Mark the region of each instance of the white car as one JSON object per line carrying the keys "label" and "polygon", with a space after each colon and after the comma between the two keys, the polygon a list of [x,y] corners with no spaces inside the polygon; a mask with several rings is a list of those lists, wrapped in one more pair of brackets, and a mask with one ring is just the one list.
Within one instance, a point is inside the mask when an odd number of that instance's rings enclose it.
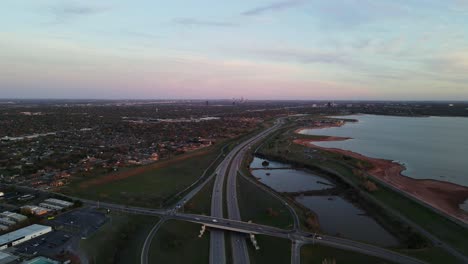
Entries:
{"label": "white car", "polygon": [[213,219],[212,222],[216,223],[219,222],[215,219]]}

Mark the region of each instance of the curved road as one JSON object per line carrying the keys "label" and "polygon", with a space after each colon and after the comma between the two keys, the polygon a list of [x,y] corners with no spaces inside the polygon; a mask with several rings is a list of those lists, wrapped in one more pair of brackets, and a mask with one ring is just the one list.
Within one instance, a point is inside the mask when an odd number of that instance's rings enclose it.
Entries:
{"label": "curved road", "polygon": [[[237,202],[236,182],[236,178],[239,166],[242,162],[243,156],[248,147],[262,139],[281,125],[281,121],[276,121],[275,125],[263,131],[251,138],[237,145],[226,157],[221,163],[216,170],[216,177],[212,193],[211,216],[223,218],[223,208],[224,184],[226,176],[228,174],[227,193],[227,205],[229,218],[240,220],[240,214]],[[215,230],[210,233],[210,263],[215,264],[222,263],[226,263],[225,252],[225,245],[224,232]],[[245,237],[238,234],[232,234],[231,241],[233,260],[234,263],[250,263],[246,244]]]}
{"label": "curved road", "polygon": [[[321,235],[322,239],[314,239],[314,234],[302,231],[288,230],[284,230],[279,228],[234,220],[201,215],[176,213],[172,210],[166,210],[135,207],[130,207],[122,205],[106,203],[99,205],[115,210],[136,214],[162,216],[166,219],[173,219],[203,224],[214,229],[225,230],[230,230],[247,234],[251,233],[271,236],[283,238],[302,243],[302,244],[315,243],[361,253],[368,255],[374,256],[394,262],[398,263],[419,264],[424,262],[402,254],[389,250],[375,246],[337,237]],[[96,206],[98,202],[88,201],[83,201],[88,204]]]}

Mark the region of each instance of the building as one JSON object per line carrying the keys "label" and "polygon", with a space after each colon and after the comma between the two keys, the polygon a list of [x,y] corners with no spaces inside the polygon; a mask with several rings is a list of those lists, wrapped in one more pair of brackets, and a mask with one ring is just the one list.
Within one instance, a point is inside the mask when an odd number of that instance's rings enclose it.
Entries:
{"label": "building", "polygon": [[17,261],[19,257],[18,257],[7,252],[1,251],[0,252],[0,264],[7,264],[14,263],[18,263]]}
{"label": "building", "polygon": [[15,223],[21,222],[27,220],[27,217],[23,215],[7,211],[2,212],[4,213],[0,213],[0,217],[7,218],[11,220],[17,222]]}
{"label": "building", "polygon": [[30,205],[27,205],[20,207],[21,212],[27,214],[37,215],[38,216],[46,214],[50,211],[49,210],[45,208],[37,206]]}
{"label": "building", "polygon": [[28,261],[23,262],[23,264],[55,264],[59,264],[60,262],[47,258],[40,256],[41,257],[37,257]]}
{"label": "building", "polygon": [[10,227],[11,226],[15,224],[16,224],[16,222],[11,220],[7,218],[0,218],[0,224],[6,226]]}
{"label": "building", "polygon": [[50,209],[54,211],[59,211],[63,209],[63,207],[47,203],[40,203],[39,206],[45,208]]}
{"label": "building", "polygon": [[73,203],[57,199],[51,198],[47,199],[44,202],[49,204],[59,206],[63,208],[67,208],[72,206],[73,204]]}
{"label": "building", "polygon": [[16,199],[20,201],[25,201],[30,200],[35,198],[35,196],[31,194],[25,194],[27,195],[23,195],[18,198]]}
{"label": "building", "polygon": [[19,244],[50,232],[52,231],[52,228],[49,226],[34,224],[0,236],[0,250]]}

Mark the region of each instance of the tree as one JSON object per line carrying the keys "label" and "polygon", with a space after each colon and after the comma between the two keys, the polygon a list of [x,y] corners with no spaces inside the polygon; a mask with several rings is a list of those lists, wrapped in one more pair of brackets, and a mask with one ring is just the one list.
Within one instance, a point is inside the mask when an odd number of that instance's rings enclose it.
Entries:
{"label": "tree", "polygon": [[363,184],[365,189],[369,192],[374,192],[378,190],[378,188],[374,182],[368,180]]}

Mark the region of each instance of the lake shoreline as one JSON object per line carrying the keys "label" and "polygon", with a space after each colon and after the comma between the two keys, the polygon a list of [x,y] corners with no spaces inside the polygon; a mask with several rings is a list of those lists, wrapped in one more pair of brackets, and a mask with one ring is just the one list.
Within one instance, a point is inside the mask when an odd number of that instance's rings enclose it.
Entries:
{"label": "lake shoreline", "polygon": [[[352,151],[335,148],[328,148],[319,146],[313,143],[323,141],[341,141],[351,139],[346,137],[324,136],[316,139],[295,139],[294,143],[309,147],[315,148],[348,156],[361,160],[366,161],[373,165],[373,169],[366,169],[367,173],[374,177],[427,204],[465,223],[468,223],[468,213],[464,211],[460,208],[460,204],[463,204],[468,198],[468,187],[449,182],[429,179],[415,179],[401,174],[406,168],[402,165],[391,160],[372,158]],[[301,128],[294,131],[299,134],[306,129],[316,129],[314,128]],[[338,124],[332,127],[337,127],[342,126]]]}

